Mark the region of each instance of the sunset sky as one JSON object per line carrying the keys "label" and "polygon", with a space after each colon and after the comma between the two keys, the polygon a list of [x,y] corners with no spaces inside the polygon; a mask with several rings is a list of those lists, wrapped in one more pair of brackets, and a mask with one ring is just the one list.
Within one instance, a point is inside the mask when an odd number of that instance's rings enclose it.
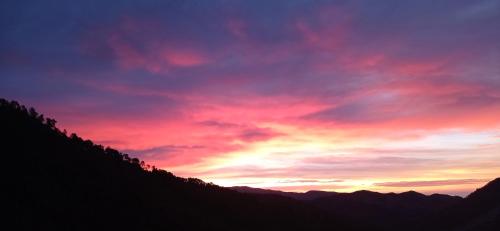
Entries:
{"label": "sunset sky", "polygon": [[87,1],[0,1],[0,96],[33,107],[58,121],[58,127],[105,146],[110,146],[182,177],[195,177],[224,186],[242,185],[291,191],[323,190],[347,192],[363,189],[385,192],[419,191],[425,193],[447,193],[465,195],[500,175],[500,0],[468,1],[293,1]]}

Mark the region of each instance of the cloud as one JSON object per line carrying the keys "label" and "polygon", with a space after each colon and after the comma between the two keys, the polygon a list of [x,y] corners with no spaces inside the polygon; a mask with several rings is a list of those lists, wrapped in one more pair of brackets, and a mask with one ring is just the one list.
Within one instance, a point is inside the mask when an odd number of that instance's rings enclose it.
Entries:
{"label": "cloud", "polygon": [[343,180],[336,180],[338,179],[332,180],[326,180],[308,179],[288,179],[284,180],[281,180],[276,183],[286,183],[284,184],[291,183],[336,183],[343,182]]}
{"label": "cloud", "polygon": [[214,120],[207,120],[205,121],[198,122],[195,124],[217,129],[224,130],[231,133],[234,137],[236,139],[247,142],[254,142],[267,140],[279,136],[284,135],[269,128],[263,128],[252,125],[246,124],[239,124]]}
{"label": "cloud", "polygon": [[247,129],[242,131],[238,136],[238,138],[246,142],[252,142],[266,140],[270,139],[277,136],[282,135],[271,130],[272,129],[264,128],[250,128],[252,129]]}
{"label": "cloud", "polygon": [[[377,182],[376,177],[388,181],[396,176],[415,178],[426,173],[436,179],[444,173],[448,178],[483,178],[497,173],[498,145],[488,137],[498,137],[500,109],[499,29],[500,5],[495,1],[459,2],[414,1],[373,4],[342,1],[224,1],[204,2],[144,0],[140,1],[59,3],[55,5],[37,2],[0,2],[0,18],[9,24],[3,26],[0,42],[0,89],[2,96],[29,104],[57,119],[62,127],[92,140],[100,140],[152,162],[157,166],[171,169],[184,175],[234,182],[238,176],[265,183],[272,177],[328,181],[332,176],[340,180]],[[262,166],[241,166],[250,161],[260,162]],[[461,173],[472,169],[476,172],[466,177]],[[454,148],[445,149],[442,143]]]}
{"label": "cloud", "polygon": [[474,184],[483,183],[489,181],[486,179],[451,179],[447,180],[443,180],[421,181],[406,181],[392,182],[388,182],[376,183],[377,186],[390,187],[405,187],[412,188],[417,187],[438,186],[455,185]]}
{"label": "cloud", "polygon": [[214,120],[205,120],[207,121],[202,121],[197,123],[197,124],[206,126],[215,127],[222,129],[229,128],[237,128],[242,126],[242,125],[226,122],[222,122]]}
{"label": "cloud", "polygon": [[136,155],[140,157],[148,158],[153,157],[157,155],[168,155],[169,153],[173,153],[189,151],[195,149],[202,149],[205,147],[199,145],[195,146],[179,145],[161,145],[163,146],[152,147],[144,149],[129,149],[121,150],[125,153],[130,153]]}

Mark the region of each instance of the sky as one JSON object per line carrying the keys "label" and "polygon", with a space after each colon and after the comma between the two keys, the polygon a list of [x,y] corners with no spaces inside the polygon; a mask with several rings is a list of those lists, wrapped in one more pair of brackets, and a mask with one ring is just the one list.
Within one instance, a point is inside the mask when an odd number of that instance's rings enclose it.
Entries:
{"label": "sky", "polygon": [[348,192],[364,189],[385,192],[419,191],[427,194],[438,193],[465,195],[500,175],[500,0],[342,1],[228,1],[171,1],[167,0],[121,1],[15,1],[5,0],[0,2],[0,96],[30,106],[58,121],[58,127],[105,146],[110,146],[182,177],[195,177],[224,186],[242,185],[288,191],[322,190]]}

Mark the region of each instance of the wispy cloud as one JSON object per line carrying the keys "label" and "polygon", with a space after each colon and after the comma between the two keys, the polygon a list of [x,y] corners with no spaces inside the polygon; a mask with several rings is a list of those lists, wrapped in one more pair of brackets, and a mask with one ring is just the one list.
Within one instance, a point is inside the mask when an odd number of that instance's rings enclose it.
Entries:
{"label": "wispy cloud", "polygon": [[421,181],[410,181],[388,182],[377,183],[376,186],[393,187],[403,187],[412,188],[416,187],[437,186],[458,185],[476,184],[481,183],[488,182],[488,179],[451,179],[447,180],[443,180]]}

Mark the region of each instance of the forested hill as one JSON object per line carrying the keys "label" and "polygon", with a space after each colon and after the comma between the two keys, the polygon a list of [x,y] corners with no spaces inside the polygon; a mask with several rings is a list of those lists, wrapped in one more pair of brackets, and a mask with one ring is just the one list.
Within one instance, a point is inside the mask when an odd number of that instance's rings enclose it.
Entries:
{"label": "forested hill", "polygon": [[269,195],[246,195],[192,178],[186,179],[177,177],[166,171],[150,167],[139,160],[128,156],[113,149],[97,145],[74,134],[68,135],[57,128],[55,120],[46,118],[31,108],[27,108],[15,102],[0,99],[0,132],[2,143],[2,157],[9,163],[6,189],[8,197],[7,210],[9,214],[7,221],[20,230],[220,230],[352,230],[348,226],[310,206],[298,201],[284,197]]}

